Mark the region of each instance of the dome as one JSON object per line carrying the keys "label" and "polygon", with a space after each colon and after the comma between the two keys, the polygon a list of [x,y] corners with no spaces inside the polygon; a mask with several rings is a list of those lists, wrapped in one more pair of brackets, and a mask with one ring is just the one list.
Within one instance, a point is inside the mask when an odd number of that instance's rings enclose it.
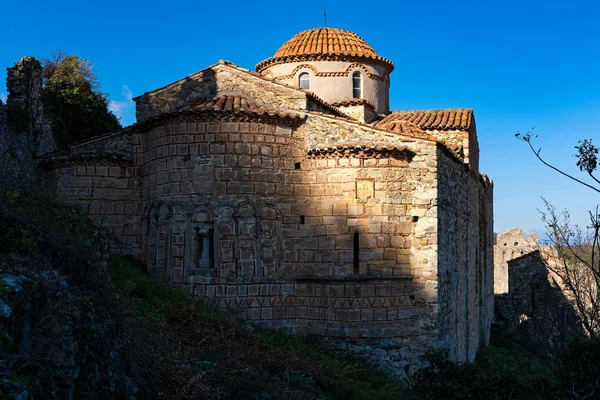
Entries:
{"label": "dome", "polygon": [[272,57],[262,61],[256,66],[256,70],[259,72],[273,64],[292,61],[329,60],[334,61],[338,59],[346,59],[350,58],[365,59],[384,64],[391,72],[395,66],[391,61],[379,56],[372,47],[357,34],[346,30],[335,28],[316,28],[298,33],[280,47]]}

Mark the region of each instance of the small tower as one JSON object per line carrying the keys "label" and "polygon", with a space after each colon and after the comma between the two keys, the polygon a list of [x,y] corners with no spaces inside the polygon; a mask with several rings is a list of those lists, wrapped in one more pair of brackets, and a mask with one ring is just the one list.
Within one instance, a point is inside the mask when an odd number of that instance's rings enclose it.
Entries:
{"label": "small tower", "polygon": [[315,28],[297,34],[281,46],[274,56],[258,63],[256,67],[257,72],[278,82],[296,86],[310,91],[354,118],[363,122],[370,122],[379,114],[389,113],[389,91],[390,81],[389,76],[395,66],[391,61],[381,57],[357,34],[342,29],[332,28]]}

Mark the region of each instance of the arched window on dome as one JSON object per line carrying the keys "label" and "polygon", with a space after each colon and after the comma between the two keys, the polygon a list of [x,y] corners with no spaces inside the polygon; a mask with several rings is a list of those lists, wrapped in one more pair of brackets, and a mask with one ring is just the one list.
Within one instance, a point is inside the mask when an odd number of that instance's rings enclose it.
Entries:
{"label": "arched window on dome", "polygon": [[362,80],[361,75],[359,71],[355,71],[352,76],[352,78],[353,98],[362,98]]}
{"label": "arched window on dome", "polygon": [[310,89],[309,78],[309,74],[305,72],[306,73],[301,73],[299,76],[299,87],[306,90]]}

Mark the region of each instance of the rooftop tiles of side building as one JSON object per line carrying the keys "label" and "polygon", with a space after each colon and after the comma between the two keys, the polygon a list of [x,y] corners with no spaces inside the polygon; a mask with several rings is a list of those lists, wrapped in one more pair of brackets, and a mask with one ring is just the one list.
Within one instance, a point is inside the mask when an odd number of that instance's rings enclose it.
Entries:
{"label": "rooftop tiles of side building", "polygon": [[379,127],[397,121],[405,121],[413,123],[422,129],[429,130],[470,130],[474,125],[474,116],[473,109],[469,108],[457,108],[453,109],[425,110],[395,111],[373,124]]}

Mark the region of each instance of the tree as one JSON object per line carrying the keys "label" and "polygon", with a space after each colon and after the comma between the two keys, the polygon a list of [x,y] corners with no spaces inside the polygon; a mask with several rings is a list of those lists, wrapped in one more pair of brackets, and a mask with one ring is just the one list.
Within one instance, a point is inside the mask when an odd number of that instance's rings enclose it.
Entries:
{"label": "tree", "polygon": [[80,140],[121,129],[121,125],[118,119],[108,108],[107,95],[99,91],[99,82],[92,70],[92,66],[88,61],[77,56],[68,56],[60,51],[44,61],[44,78],[43,99],[45,112],[50,122],[52,131],[58,146],[63,147]]}
{"label": "tree", "polygon": [[[542,218],[546,225],[549,239],[554,249],[554,255],[546,259],[546,265],[550,272],[559,278],[562,289],[574,305],[582,323],[584,329],[591,338],[600,338],[600,218],[598,205],[594,211],[589,211],[590,223],[585,230],[571,224],[568,211],[559,212],[548,202],[544,199],[546,206],[546,211],[542,212]],[[530,131],[525,134],[516,133],[516,137],[526,142],[536,157],[545,165],[572,180],[600,194],[600,180],[594,175],[597,169],[598,148],[592,144],[592,139],[587,139],[578,142],[575,148],[577,161],[576,165],[592,179],[591,184],[562,171],[549,163],[540,156],[541,148],[537,149],[533,147],[533,140],[538,137]]]}

